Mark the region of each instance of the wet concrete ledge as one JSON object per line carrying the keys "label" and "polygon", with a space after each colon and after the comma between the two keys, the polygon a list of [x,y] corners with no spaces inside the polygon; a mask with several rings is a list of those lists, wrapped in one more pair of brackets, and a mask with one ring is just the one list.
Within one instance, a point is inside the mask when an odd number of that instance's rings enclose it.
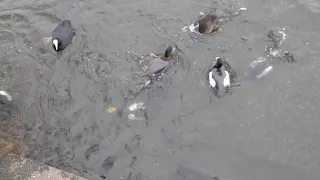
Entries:
{"label": "wet concrete ledge", "polygon": [[9,154],[9,155],[5,157],[0,159],[0,180],[85,180],[87,179],[72,174],[46,165],[35,162],[29,159],[23,158],[19,156],[11,154]]}

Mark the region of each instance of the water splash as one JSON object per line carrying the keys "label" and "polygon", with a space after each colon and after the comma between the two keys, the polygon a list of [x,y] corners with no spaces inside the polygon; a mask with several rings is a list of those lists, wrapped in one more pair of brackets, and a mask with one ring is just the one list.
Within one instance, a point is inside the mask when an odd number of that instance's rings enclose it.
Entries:
{"label": "water splash", "polygon": [[182,28],[183,33],[184,32],[187,32],[189,30],[191,32],[192,32],[200,34],[201,33],[197,32],[196,28],[200,27],[199,26],[199,25],[198,23],[195,27],[194,23],[191,24]]}
{"label": "water splash", "polygon": [[134,103],[127,108],[131,111],[142,110],[146,109],[145,108],[144,103],[140,102],[138,103]]}

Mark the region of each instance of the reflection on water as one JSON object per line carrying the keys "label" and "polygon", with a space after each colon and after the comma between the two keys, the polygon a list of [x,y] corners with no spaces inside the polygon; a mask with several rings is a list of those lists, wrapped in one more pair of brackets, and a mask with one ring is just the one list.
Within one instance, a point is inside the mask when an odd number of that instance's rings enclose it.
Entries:
{"label": "reflection on water", "polygon": [[[179,0],[150,2],[145,0],[132,2],[108,0],[84,1],[41,0],[37,1],[13,0],[0,2],[0,64],[1,88],[11,93],[17,112],[1,126],[1,131],[21,145],[21,154],[30,158],[90,179],[181,179],[185,176],[201,179],[212,178],[233,179],[253,179],[254,175],[267,179],[296,178],[312,179],[312,175],[317,173],[319,150],[319,123],[316,111],[319,107],[319,86],[318,69],[320,65],[317,60],[319,40],[316,2],[256,1],[183,1]],[[271,61],[272,72],[257,81],[240,81],[242,87],[234,89],[233,95],[219,99],[215,98],[207,84],[206,73],[215,56],[226,56],[239,76],[254,72],[248,69],[251,62],[261,57]],[[152,53],[160,55],[168,45],[175,45],[179,51],[172,68],[154,82],[143,76],[145,67],[152,58]],[[52,48],[50,37],[53,29],[64,19],[70,19],[78,32],[70,45],[64,52],[56,53]],[[221,31],[205,36],[181,29],[195,21],[199,12],[216,12],[221,18]],[[281,30],[285,28],[286,38],[276,50],[266,36],[270,30]],[[294,64],[282,63],[283,59],[298,60]],[[112,114],[105,111],[110,107],[116,108]],[[276,51],[281,54],[280,58],[272,55]],[[248,10],[237,13],[242,6]]]}

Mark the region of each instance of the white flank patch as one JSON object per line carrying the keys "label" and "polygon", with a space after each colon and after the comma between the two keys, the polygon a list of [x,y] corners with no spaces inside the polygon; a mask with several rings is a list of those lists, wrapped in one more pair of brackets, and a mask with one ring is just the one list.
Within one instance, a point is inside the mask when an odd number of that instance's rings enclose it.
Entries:
{"label": "white flank patch", "polygon": [[224,79],[223,83],[225,87],[230,85],[230,76],[228,72],[228,71],[225,70],[225,73],[226,75]]}
{"label": "white flank patch", "polygon": [[6,96],[9,101],[12,101],[12,97],[5,91],[0,91],[0,95]]}

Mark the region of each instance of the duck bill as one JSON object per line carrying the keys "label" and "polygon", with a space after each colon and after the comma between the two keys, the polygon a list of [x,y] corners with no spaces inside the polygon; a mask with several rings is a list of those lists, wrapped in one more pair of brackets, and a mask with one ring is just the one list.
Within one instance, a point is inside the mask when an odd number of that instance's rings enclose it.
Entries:
{"label": "duck bill", "polygon": [[56,40],[53,40],[53,42],[56,52],[58,49],[58,40],[54,39]]}
{"label": "duck bill", "polygon": [[216,87],[216,83],[212,76],[212,71],[210,71],[208,75],[209,77],[209,83],[211,87],[215,88]]}

